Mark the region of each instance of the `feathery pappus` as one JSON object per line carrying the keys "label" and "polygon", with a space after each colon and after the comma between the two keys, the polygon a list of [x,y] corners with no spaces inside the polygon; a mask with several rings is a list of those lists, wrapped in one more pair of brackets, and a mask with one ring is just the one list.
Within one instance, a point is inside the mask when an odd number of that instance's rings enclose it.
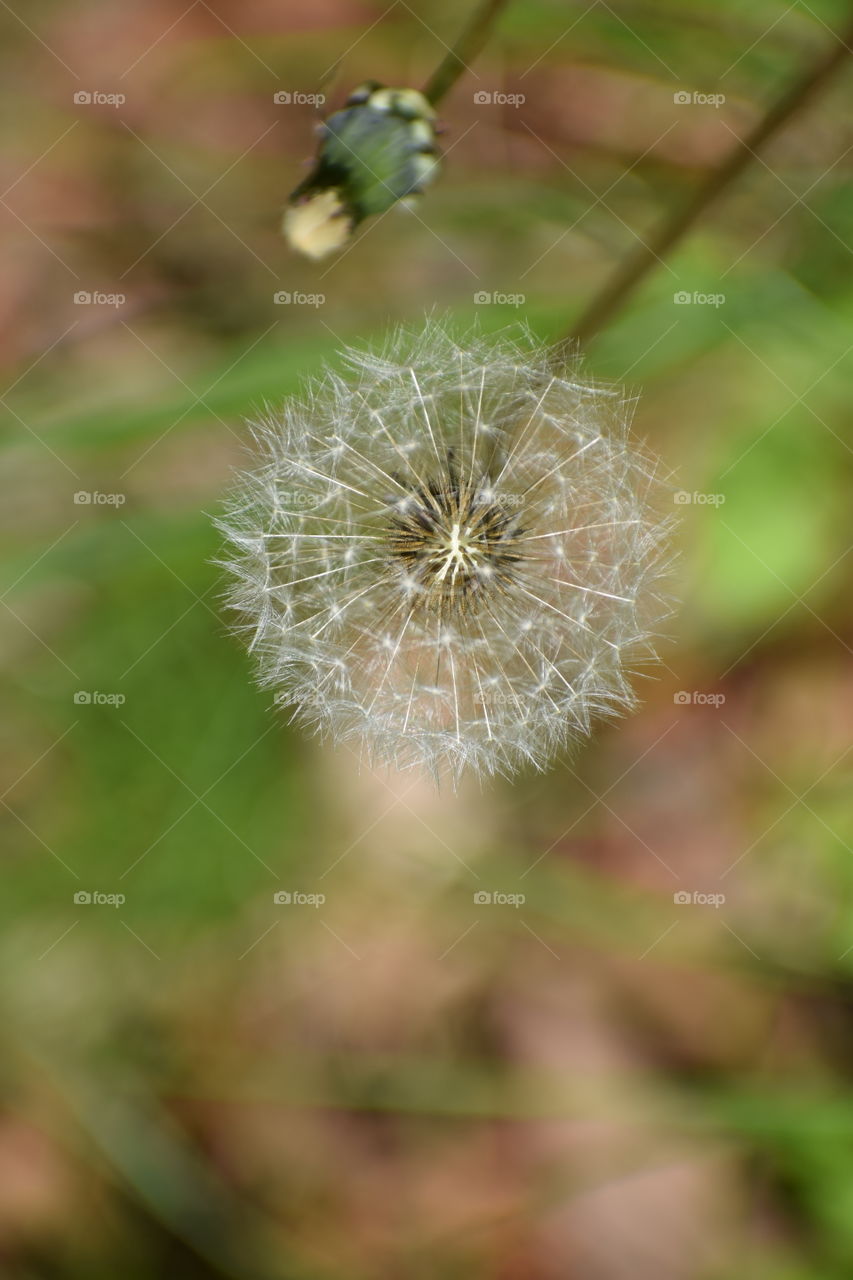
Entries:
{"label": "feathery pappus", "polygon": [[344,375],[326,371],[304,394],[255,428],[261,456],[236,486],[221,525],[230,541],[231,603],[241,616],[264,681],[302,725],[360,749],[372,763],[422,768],[455,781],[467,767],[480,775],[510,774],[527,764],[544,769],[556,753],[589,733],[594,720],[626,711],[636,703],[629,679],[632,668],[653,656],[652,634],[671,610],[665,595],[667,525],[656,463],[628,437],[631,405],[618,390],[580,381],[577,370],[554,371],[551,352],[522,327],[491,337],[474,330],[457,337],[442,320],[430,319],[421,330],[399,330],[378,350],[347,349]]}

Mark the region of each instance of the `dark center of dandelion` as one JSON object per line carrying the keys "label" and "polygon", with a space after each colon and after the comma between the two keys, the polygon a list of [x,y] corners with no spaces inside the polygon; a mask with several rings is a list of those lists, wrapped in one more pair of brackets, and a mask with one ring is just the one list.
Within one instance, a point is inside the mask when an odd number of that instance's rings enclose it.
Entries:
{"label": "dark center of dandelion", "polygon": [[464,607],[477,602],[484,592],[506,589],[510,585],[522,557],[520,543],[522,530],[517,509],[511,506],[507,495],[501,501],[483,477],[462,481],[450,471],[439,480],[413,488],[406,497],[395,503],[389,531],[389,547],[392,556],[404,570],[408,585],[428,608]]}

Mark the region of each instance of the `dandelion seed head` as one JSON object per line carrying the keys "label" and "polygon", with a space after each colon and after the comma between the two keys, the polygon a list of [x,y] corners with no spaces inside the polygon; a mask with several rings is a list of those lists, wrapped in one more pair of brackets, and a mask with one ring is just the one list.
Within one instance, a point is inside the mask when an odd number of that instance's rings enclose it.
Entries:
{"label": "dandelion seed head", "polygon": [[256,428],[260,457],[236,485],[221,525],[230,542],[231,602],[243,621],[264,682],[303,725],[361,750],[372,763],[422,768],[455,781],[467,767],[479,774],[512,773],[526,764],[544,769],[556,753],[589,734],[593,721],[628,711],[635,703],[630,673],[653,656],[652,636],[670,610],[664,593],[667,523],[659,513],[660,484],[654,461],[629,438],[631,403],[615,391],[582,381],[577,369],[555,374],[549,353],[523,327],[494,337],[474,331],[457,336],[439,319],[419,330],[398,330],[380,350],[346,350],[344,376],[330,372]]}

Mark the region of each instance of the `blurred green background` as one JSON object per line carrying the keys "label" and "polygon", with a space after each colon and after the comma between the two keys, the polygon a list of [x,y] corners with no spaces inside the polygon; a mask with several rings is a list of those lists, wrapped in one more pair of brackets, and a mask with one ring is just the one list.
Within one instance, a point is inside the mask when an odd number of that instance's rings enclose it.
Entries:
{"label": "blurred green background", "polygon": [[[542,776],[439,796],[415,777],[389,778],[303,738],[273,711],[223,613],[214,516],[249,438],[243,419],[285,397],[348,342],[435,307],[495,329],[524,316],[544,338],[561,336],[632,247],[704,177],[798,71],[830,46],[851,8],[836,1],[510,3],[487,50],[441,105],[445,173],[412,215],[397,209],[367,225],[341,257],[316,265],[292,257],[277,232],[282,202],[307,170],[318,112],[298,96],[325,93],[329,110],[363,79],[422,85],[466,16],[453,4],[180,0],[13,0],[2,8],[2,506],[2,1018],[5,1034],[0,1121],[0,1267],[9,1280],[149,1278],[570,1280],[843,1280],[853,1274],[853,972],[850,601],[853,141],[849,70],[787,128],[586,354],[589,371],[640,392],[636,430],[663,459],[681,496],[680,609],[638,716],[600,731],[584,752]],[[324,895],[320,906],[275,901],[275,893]]]}

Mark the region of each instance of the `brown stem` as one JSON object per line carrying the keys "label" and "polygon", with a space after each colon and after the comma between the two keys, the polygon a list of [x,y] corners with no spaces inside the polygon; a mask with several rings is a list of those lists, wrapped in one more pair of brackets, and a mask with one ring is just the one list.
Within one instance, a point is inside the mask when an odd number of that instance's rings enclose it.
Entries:
{"label": "brown stem", "polygon": [[843,33],[835,38],[835,43],[784,92],[749,133],[737,143],[726,160],[708,175],[686,205],[664,220],[648,241],[641,244],[630,254],[583,313],[571,332],[558,343],[557,354],[566,357],[577,344],[587,345],[621,309],[649,273],[685,236],[708,208],[740,176],[763,146],[822,89],[853,52],[853,22]]}
{"label": "brown stem", "polygon": [[432,105],[436,105],[450,90],[463,73],[471,69],[470,65],[481,51],[490,35],[494,25],[506,5],[507,0],[484,0],[453,47],[441,62],[422,91]]}

